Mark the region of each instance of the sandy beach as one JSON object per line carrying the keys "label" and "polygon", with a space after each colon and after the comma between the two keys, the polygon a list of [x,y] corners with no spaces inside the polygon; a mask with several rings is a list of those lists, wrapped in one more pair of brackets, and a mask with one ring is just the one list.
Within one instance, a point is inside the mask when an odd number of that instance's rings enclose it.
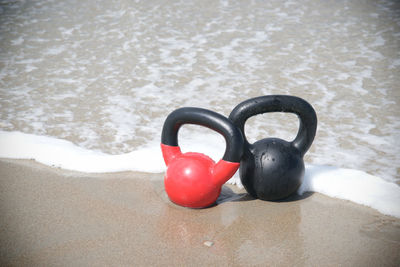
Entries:
{"label": "sandy beach", "polygon": [[1,159],[0,164],[0,201],[1,205],[0,228],[0,266],[191,266],[339,266],[397,266],[400,262],[400,220],[389,216],[385,216],[372,209],[346,201],[330,198],[317,193],[294,197],[285,202],[266,202],[252,199],[234,186],[224,186],[217,205],[210,208],[197,210],[179,207],[171,203],[164,192],[162,174],[155,174],[128,172],[103,174],[90,174],[74,172],[44,166],[33,161]]}
{"label": "sandy beach", "polygon": [[[87,0],[50,1],[46,0],[20,1],[2,0],[0,8],[0,266],[354,266],[400,266],[400,195],[400,128],[400,2],[391,0],[341,1],[127,1]],[[303,187],[321,193],[310,193],[281,202],[266,202],[250,198],[245,191],[231,185],[224,186],[216,205],[206,209],[187,209],[171,203],[164,190],[162,169],[166,168],[160,152],[160,137],[166,117],[174,110],[185,106],[204,108],[228,116],[238,103],[262,95],[289,95],[301,97],[313,106],[318,117],[317,134],[305,158],[307,179]],[[249,144],[270,136],[292,141],[302,126],[294,113],[270,112],[247,119],[244,132]],[[217,161],[223,156],[226,144],[220,134],[205,127],[186,125],[179,134],[179,144],[184,152],[202,152]],[[369,205],[377,210],[342,199],[348,199]]]}

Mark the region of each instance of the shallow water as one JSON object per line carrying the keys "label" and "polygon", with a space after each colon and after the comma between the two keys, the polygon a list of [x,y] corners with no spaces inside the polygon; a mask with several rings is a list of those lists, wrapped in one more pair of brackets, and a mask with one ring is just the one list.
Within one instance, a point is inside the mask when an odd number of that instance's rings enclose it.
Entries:
{"label": "shallow water", "polygon": [[[146,145],[159,142],[163,120],[174,109],[183,106],[195,106],[212,109],[227,116],[234,106],[247,98],[268,94],[288,94],[300,96],[310,102],[316,110],[319,122],[317,135],[311,149],[306,156],[306,162],[363,170],[390,181],[400,182],[400,149],[396,140],[400,140],[400,3],[395,1],[267,1],[200,1],[195,3],[186,1],[117,1],[70,0],[66,1],[0,1],[0,130],[17,131],[66,139],[82,147],[113,154],[128,153]],[[270,135],[288,139],[293,138],[297,130],[297,118],[291,114],[269,114],[252,117],[246,125],[246,133],[251,142]],[[220,137],[198,127],[185,127],[180,135],[181,141],[199,140],[208,143],[210,135],[222,142]]]}

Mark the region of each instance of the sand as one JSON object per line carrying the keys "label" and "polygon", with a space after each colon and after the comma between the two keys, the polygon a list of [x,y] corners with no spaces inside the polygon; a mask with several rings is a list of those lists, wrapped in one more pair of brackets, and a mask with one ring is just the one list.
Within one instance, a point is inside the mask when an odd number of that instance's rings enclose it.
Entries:
{"label": "sand", "polygon": [[1,159],[0,164],[0,266],[167,266],[278,266],[395,266],[400,264],[400,220],[389,216],[385,216],[372,209],[346,201],[327,197],[317,193],[294,197],[284,202],[267,202],[253,199],[233,186],[224,186],[217,206],[197,210],[179,207],[169,201],[164,191],[162,174],[155,174],[128,172],[109,174],[86,174],[47,167],[32,161]]}

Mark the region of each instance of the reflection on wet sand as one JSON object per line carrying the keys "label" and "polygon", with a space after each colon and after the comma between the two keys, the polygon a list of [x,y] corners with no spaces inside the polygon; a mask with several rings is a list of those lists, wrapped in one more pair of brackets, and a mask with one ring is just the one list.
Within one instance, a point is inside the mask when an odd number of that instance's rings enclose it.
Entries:
{"label": "reflection on wet sand", "polygon": [[228,265],[234,264],[245,265],[261,265],[266,263],[266,259],[274,259],[274,263],[281,264],[297,262],[304,257],[302,234],[298,228],[301,221],[301,204],[292,202],[265,202],[251,198],[244,191],[236,193],[229,186],[224,186],[220,197],[217,201],[218,205],[207,209],[195,210],[179,207],[173,204],[165,205],[161,217],[161,231],[160,235],[165,242],[172,243],[178,250],[192,246],[198,246],[206,241],[211,241],[212,245],[209,249],[217,256],[226,259]]}

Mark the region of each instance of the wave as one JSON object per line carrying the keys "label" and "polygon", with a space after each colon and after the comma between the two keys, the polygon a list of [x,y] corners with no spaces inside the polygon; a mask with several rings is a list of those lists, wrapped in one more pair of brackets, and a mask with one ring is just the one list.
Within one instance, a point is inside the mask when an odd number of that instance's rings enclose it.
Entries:
{"label": "wave", "polygon": [[[117,155],[113,155],[80,147],[69,141],[51,137],[15,132],[0,131],[0,157],[15,159],[32,159],[43,164],[70,170],[92,173],[103,173],[108,172],[131,171],[161,173],[165,171],[165,167],[158,142],[149,143],[129,153]],[[328,196],[347,200],[370,207],[384,214],[400,218],[400,186],[359,170],[340,168],[331,166],[306,164],[304,180],[297,193],[301,195],[306,192],[317,192]],[[207,145],[198,146],[185,144],[185,147],[195,151],[203,150],[215,160],[220,156],[220,143],[204,136],[195,138],[207,138]],[[242,186],[237,173],[228,183],[235,184],[240,187]],[[189,142],[197,145],[202,142]]]}

